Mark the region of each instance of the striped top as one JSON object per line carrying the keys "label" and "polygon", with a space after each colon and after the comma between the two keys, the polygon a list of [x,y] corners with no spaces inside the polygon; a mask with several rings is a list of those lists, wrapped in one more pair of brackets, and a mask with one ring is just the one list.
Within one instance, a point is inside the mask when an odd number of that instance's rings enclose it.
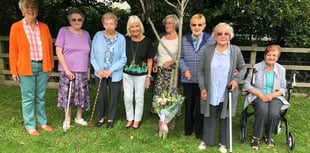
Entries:
{"label": "striped top", "polygon": [[218,106],[221,102],[224,102],[224,98],[225,96],[224,94],[227,87],[228,81],[229,75],[228,77],[230,66],[230,56],[231,52],[229,48],[228,49],[221,53],[216,49],[215,50],[211,63],[211,79],[212,81],[210,82],[212,90],[209,90],[210,94],[210,104],[214,106]]}

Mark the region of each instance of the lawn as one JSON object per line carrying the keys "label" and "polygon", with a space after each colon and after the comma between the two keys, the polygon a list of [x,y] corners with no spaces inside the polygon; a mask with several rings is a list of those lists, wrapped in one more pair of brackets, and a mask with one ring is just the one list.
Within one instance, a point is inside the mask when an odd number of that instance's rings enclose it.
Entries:
{"label": "lawn", "polygon": [[[217,146],[212,146],[203,151],[198,150],[199,141],[193,135],[188,137],[183,135],[183,113],[177,120],[177,124],[176,129],[168,134],[167,140],[163,141],[157,136],[158,128],[158,117],[150,113],[151,102],[150,99],[151,91],[146,92],[143,120],[140,128],[136,130],[123,128],[126,122],[123,100],[121,96],[118,106],[118,115],[113,129],[106,129],[105,125],[100,128],[88,127],[83,127],[73,124],[74,128],[69,129],[65,135],[62,128],[64,116],[63,110],[56,107],[57,103],[57,90],[48,88],[46,96],[46,110],[49,124],[54,128],[54,132],[48,133],[40,130],[41,135],[38,137],[29,136],[24,129],[21,111],[21,102],[19,86],[1,86],[0,87],[0,115],[1,119],[0,128],[0,153],[35,153],[40,152],[57,153],[61,152],[72,153],[76,152],[85,153],[97,153],[101,152],[118,153],[130,153],[134,152],[153,153],[164,153],[169,152],[182,153],[219,152]],[[237,116],[233,118],[233,152],[240,153],[255,152],[260,153],[265,152],[274,153],[295,152],[300,153],[305,152],[309,152],[310,144],[310,134],[309,130],[310,124],[308,111],[310,110],[310,105],[309,100],[292,98],[292,105],[286,116],[289,121],[289,127],[296,140],[294,151],[290,151],[286,145],[285,126],[283,126],[281,133],[273,136],[276,146],[269,149],[265,144],[261,143],[260,150],[254,151],[250,148],[249,141],[249,136],[252,128],[253,118],[249,118],[248,125],[248,136],[244,144],[240,143],[239,137],[240,133],[239,119],[243,104],[244,97],[240,97]],[[85,120],[90,121],[91,111],[86,111],[83,115]],[[91,102],[93,103],[95,96],[95,89],[91,89]],[[95,123],[96,114],[92,122],[91,126]]]}

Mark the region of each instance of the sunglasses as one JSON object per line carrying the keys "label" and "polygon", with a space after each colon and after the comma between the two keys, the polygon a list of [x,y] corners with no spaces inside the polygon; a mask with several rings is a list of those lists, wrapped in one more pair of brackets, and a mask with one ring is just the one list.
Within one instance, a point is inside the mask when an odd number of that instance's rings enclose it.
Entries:
{"label": "sunglasses", "polygon": [[223,32],[219,32],[218,31],[217,36],[229,36],[230,34],[228,32],[222,33]]}
{"label": "sunglasses", "polygon": [[75,21],[82,22],[82,19],[80,18],[76,19],[74,18],[70,20],[73,22],[77,22]]}
{"label": "sunglasses", "polygon": [[202,24],[191,24],[192,27],[196,27],[196,26],[200,27],[204,25]]}

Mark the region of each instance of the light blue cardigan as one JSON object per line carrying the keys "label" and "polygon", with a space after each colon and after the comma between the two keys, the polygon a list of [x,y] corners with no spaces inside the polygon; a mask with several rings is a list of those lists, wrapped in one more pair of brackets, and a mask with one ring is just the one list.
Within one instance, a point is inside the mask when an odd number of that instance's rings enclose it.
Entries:
{"label": "light blue cardigan", "polygon": [[[245,83],[243,87],[243,91],[247,92],[249,89],[253,88],[258,91],[262,92],[264,87],[265,81],[266,75],[265,77],[265,72],[266,66],[265,61],[261,61],[253,66],[253,67],[256,71],[254,74],[254,81],[255,79],[253,86],[251,83],[253,72],[254,71],[250,71],[245,81]],[[281,65],[275,62],[273,71],[274,73],[274,82],[272,92],[281,91],[282,95],[283,96],[278,96],[277,98],[281,100],[284,105],[283,105],[281,109],[287,109],[290,105],[288,101],[284,98],[286,90],[286,86],[287,82],[285,76],[286,78],[286,73],[285,68]],[[248,94],[245,99],[244,108],[245,108],[255,100],[258,97],[252,94]]]}
{"label": "light blue cardigan", "polygon": [[[112,75],[111,73],[112,81],[113,82],[117,82],[121,80],[123,72],[123,68],[126,63],[127,59],[126,54],[126,43],[124,35],[123,35],[119,33],[117,35],[117,40],[115,44],[113,53],[114,53],[112,64],[109,68],[110,71],[111,69]],[[94,69],[94,74],[98,77],[97,71],[99,70],[103,70],[104,65],[105,61],[104,57],[107,50],[107,44],[105,40],[103,31],[98,31],[95,35],[92,41],[92,46],[91,50],[90,59],[92,65]]]}

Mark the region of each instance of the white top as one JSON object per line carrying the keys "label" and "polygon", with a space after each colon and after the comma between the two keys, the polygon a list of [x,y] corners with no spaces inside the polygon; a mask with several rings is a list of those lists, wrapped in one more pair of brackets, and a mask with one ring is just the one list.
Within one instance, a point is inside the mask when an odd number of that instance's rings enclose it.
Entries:
{"label": "white top", "polygon": [[[158,46],[158,51],[156,56],[157,60],[157,62],[158,66],[162,66],[165,62],[173,60],[168,53],[161,44],[160,42]],[[175,57],[177,56],[178,48],[178,38],[170,40],[167,40],[164,36],[163,38],[162,36],[161,41],[164,45],[167,49],[168,48],[170,53]]]}

